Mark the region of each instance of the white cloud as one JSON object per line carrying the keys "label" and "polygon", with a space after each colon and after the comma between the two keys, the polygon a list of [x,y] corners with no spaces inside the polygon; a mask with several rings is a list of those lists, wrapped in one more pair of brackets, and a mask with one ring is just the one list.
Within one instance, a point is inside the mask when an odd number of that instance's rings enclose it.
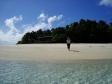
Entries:
{"label": "white cloud", "polygon": [[[5,41],[13,44],[16,43],[16,41],[20,40],[22,36],[22,34],[19,33],[16,33],[15,35],[14,34],[12,34],[12,32],[9,31],[9,32],[5,33],[2,30],[0,30],[0,41]],[[10,33],[9,33],[10,32]]]}
{"label": "white cloud", "polygon": [[24,32],[23,31],[24,34],[28,32],[36,31],[40,29],[46,30],[44,29],[50,29],[50,27],[47,23],[41,22],[43,23],[38,23],[34,25],[30,25],[26,26]]}
{"label": "white cloud", "polygon": [[22,16],[17,17],[15,16],[9,19],[7,19],[5,20],[5,24],[9,29],[10,27],[10,31],[13,33],[14,32],[18,32],[18,31],[15,26],[15,22],[16,24],[17,22],[22,20],[23,19]]}
{"label": "white cloud", "polygon": [[48,18],[48,24],[51,26],[52,23],[54,22],[62,19],[63,15],[58,15],[60,16],[53,16]]}
{"label": "white cloud", "polygon": [[14,17],[7,19],[4,21],[7,28],[9,28],[8,32],[6,32],[6,33],[1,30],[0,31],[0,41],[5,41],[11,43],[15,43],[16,41],[21,39],[22,35],[21,33],[20,35],[20,31],[15,27],[15,23],[17,23],[17,22],[22,20],[23,19],[22,16],[16,17],[15,15]]}
{"label": "white cloud", "polygon": [[100,3],[100,5],[108,6],[112,6],[112,0],[101,0]]}
{"label": "white cloud", "polygon": [[44,13],[41,13],[38,17],[37,19],[41,21],[45,21],[47,17]]}
{"label": "white cloud", "polygon": [[43,13],[41,13],[38,17],[38,21],[39,19],[38,23],[37,23],[34,25],[29,25],[25,27],[24,33],[34,31],[36,31],[40,29],[46,30],[47,29],[51,29],[52,27],[53,22],[58,21],[62,19],[63,15],[55,16],[47,17],[49,16],[47,16]]}
{"label": "white cloud", "polygon": [[38,20],[36,24],[27,24],[29,25],[23,24],[22,27],[24,28],[22,32],[21,30],[21,34],[20,31],[15,25],[18,21],[22,21],[23,19],[23,17],[21,16],[18,17],[16,16],[13,17],[5,20],[5,26],[10,29],[9,30],[8,32],[3,32],[5,31],[0,30],[0,42],[6,42],[13,43],[13,44],[20,40],[25,33],[39,30],[40,29],[46,30],[47,29],[51,29],[52,27],[53,22],[58,21],[62,19],[63,15],[55,16],[47,17],[49,16],[47,16],[43,13],[42,13],[37,17],[37,21]]}

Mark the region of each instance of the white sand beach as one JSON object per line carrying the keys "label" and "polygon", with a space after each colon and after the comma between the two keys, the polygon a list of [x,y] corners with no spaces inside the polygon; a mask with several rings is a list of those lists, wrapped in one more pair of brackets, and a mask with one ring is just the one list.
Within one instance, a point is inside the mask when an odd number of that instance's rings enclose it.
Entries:
{"label": "white sand beach", "polygon": [[3,60],[1,59],[10,60],[23,60],[40,61],[66,61],[70,62],[68,61],[81,60],[85,60],[92,59],[90,60],[97,59],[112,59],[112,44],[72,44],[71,47],[71,51],[68,51],[66,47],[66,44],[25,44],[23,45],[1,45],[0,48],[0,59]]}

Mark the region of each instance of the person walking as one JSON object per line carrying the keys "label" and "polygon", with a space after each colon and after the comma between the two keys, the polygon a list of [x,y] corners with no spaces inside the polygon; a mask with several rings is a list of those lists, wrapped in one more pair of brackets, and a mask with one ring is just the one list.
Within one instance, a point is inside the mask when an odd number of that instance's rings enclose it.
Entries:
{"label": "person walking", "polygon": [[68,36],[66,41],[67,43],[67,47],[70,52],[70,49],[71,41],[69,37]]}

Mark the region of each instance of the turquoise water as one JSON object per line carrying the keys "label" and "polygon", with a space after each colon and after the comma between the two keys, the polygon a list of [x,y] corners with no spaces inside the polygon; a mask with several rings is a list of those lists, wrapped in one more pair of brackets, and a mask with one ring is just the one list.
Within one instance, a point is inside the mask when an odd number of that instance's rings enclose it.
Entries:
{"label": "turquoise water", "polygon": [[10,61],[0,60],[0,84],[112,84],[112,60],[108,60],[86,61],[71,63],[42,63],[23,61]]}

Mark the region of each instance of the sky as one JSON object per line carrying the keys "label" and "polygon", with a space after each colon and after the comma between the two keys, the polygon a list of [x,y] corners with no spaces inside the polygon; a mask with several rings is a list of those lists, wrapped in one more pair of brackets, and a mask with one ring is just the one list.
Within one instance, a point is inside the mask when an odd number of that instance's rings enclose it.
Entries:
{"label": "sky", "polygon": [[109,23],[110,22],[112,22],[112,0],[0,0],[0,44],[16,44],[17,42],[17,41],[21,40],[22,37],[25,33],[40,30],[38,29],[42,29],[44,30],[54,28],[60,26],[64,26],[70,23],[78,21],[82,18],[85,19],[98,20],[96,21],[103,20]]}

